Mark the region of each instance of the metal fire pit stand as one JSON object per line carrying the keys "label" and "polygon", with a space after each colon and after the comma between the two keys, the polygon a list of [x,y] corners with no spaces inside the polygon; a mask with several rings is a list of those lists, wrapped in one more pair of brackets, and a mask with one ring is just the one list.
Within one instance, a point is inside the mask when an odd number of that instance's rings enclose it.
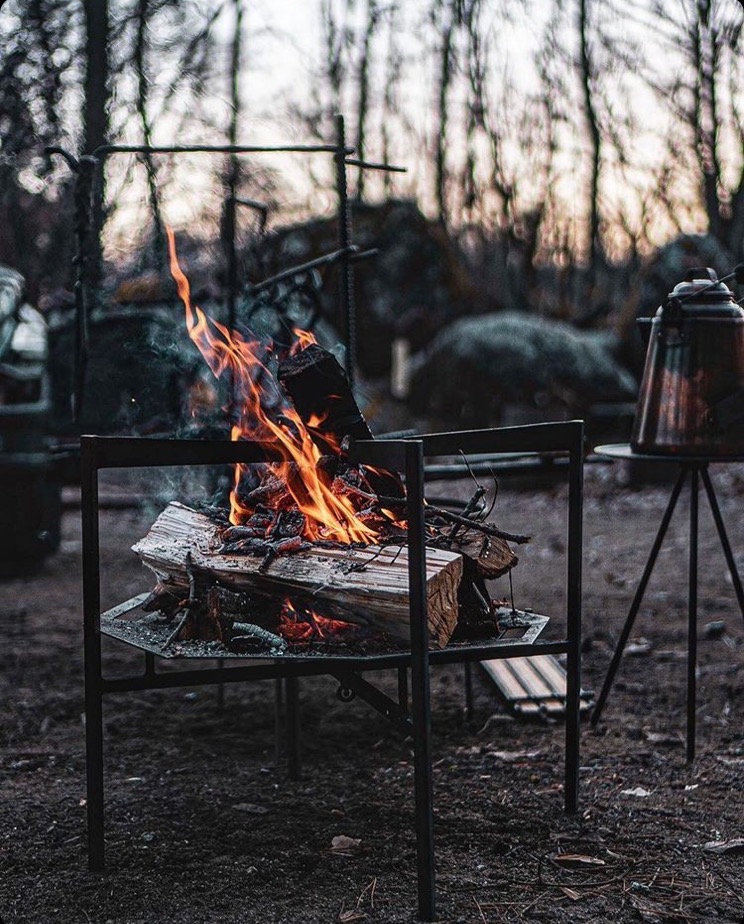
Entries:
{"label": "metal fire pit stand", "polygon": [[[411,649],[382,656],[265,657],[233,667],[226,665],[164,673],[156,671],[154,653],[146,652],[143,674],[107,680],[102,671],[98,483],[98,471],[109,468],[212,465],[266,462],[277,456],[269,443],[124,438],[85,436],[81,437],[82,463],[83,591],[88,841],[89,869],[104,869],[103,694],[252,680],[287,680],[291,698],[300,676],[326,674],[334,677],[414,737],[414,782],[417,853],[418,912],[423,921],[435,918],[435,892],[430,684],[429,665],[545,653],[566,654],[568,679],[566,718],[565,807],[571,814],[578,809],[578,788],[583,472],[583,421],[423,436],[408,440],[364,441],[352,446],[352,461],[403,472],[407,483],[408,561]],[[424,457],[487,453],[495,455],[514,451],[538,453],[561,452],[569,456],[566,594],[566,637],[557,641],[528,643],[506,639],[429,651],[428,642],[425,555],[424,486]],[[399,683],[400,702],[396,702],[362,678],[362,673],[383,668],[410,669],[412,711],[408,714],[406,684]],[[296,721],[296,708],[289,717],[289,725]]]}
{"label": "metal fire pit stand", "polygon": [[661,521],[605,679],[602,689],[591,717],[591,725],[596,726],[600,719],[655,564],[682,489],[689,476],[690,507],[689,511],[688,616],[687,702],[687,732],[686,753],[687,761],[691,762],[695,756],[696,716],[697,624],[698,578],[699,484],[702,480],[721,545],[731,577],[741,614],[744,619],[744,592],[708,469],[710,464],[725,462],[744,462],[744,456],[735,457],[654,455],[633,452],[629,445],[615,444],[596,447],[595,453],[613,459],[648,461],[679,466],[680,471]]}

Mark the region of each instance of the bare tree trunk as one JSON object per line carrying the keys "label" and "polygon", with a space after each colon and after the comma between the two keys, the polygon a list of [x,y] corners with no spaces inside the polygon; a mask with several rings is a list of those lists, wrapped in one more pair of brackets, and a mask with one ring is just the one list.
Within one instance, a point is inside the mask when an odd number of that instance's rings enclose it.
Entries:
{"label": "bare tree trunk", "polygon": [[578,17],[578,24],[580,44],[580,74],[584,107],[584,114],[588,131],[590,144],[589,214],[589,286],[593,286],[597,267],[601,254],[601,245],[599,237],[599,186],[601,155],[601,138],[598,121],[594,105],[593,82],[593,71],[589,51],[588,0],[579,0]]}
{"label": "bare tree trunk", "polygon": [[483,88],[485,77],[485,64],[482,53],[479,17],[480,0],[468,0],[463,11],[463,21],[467,31],[467,67],[469,82],[469,94],[467,104],[466,143],[466,157],[461,181],[463,208],[471,213],[479,203],[479,193],[476,172],[477,157],[476,152],[476,137],[479,130],[485,130],[485,105]]}
{"label": "bare tree trunk", "polygon": [[[381,133],[382,151],[382,158],[384,163],[392,163],[391,148],[391,122],[397,111],[397,92],[401,66],[401,58],[399,46],[397,39],[397,20],[399,11],[398,0],[394,0],[388,10],[388,44],[385,69],[386,77],[383,100]],[[384,171],[383,178],[385,197],[389,199],[392,193],[392,176],[390,172]]]}
{"label": "bare tree trunk", "polygon": [[[84,0],[86,66],[84,82],[84,152],[89,154],[107,142],[109,131],[109,63],[108,55],[109,23],[108,0]],[[105,218],[103,172],[101,171],[93,189],[92,224],[90,235],[90,255],[92,259],[87,263],[89,280],[95,286],[100,280],[100,235]]]}
{"label": "bare tree trunk", "polygon": [[695,67],[694,94],[694,125],[696,153],[702,181],[703,198],[710,234],[723,242],[721,207],[719,195],[720,167],[716,147],[717,123],[715,42],[712,37],[709,23],[710,9],[710,0],[696,0],[696,21],[692,27],[692,49]]}
{"label": "bare tree trunk", "polygon": [[[728,250],[739,259],[744,255],[744,166],[739,171],[739,176],[736,186],[732,191],[730,204],[731,216],[727,224],[726,242]],[[739,132],[738,141],[740,148],[744,151],[744,132]]]}
{"label": "bare tree trunk", "polygon": [[[359,88],[356,151],[360,160],[365,160],[366,137],[365,130],[369,104],[369,75],[370,57],[372,41],[379,22],[380,12],[377,0],[368,0],[367,9],[367,21],[359,65]],[[365,169],[360,166],[357,176],[357,199],[362,202],[364,196]]]}
{"label": "bare tree trunk", "polygon": [[434,14],[439,16],[441,28],[440,39],[438,102],[438,125],[436,138],[435,161],[436,172],[435,177],[435,198],[437,205],[438,218],[443,224],[447,224],[448,210],[447,196],[448,174],[446,159],[449,112],[449,92],[453,74],[454,42],[458,0],[444,0],[443,4],[438,3]]}
{"label": "bare tree trunk", "polygon": [[86,61],[84,111],[84,152],[89,153],[106,143],[109,128],[108,111],[108,37],[109,33],[108,0],[83,0],[86,29]]}
{"label": "bare tree trunk", "polygon": [[[152,146],[152,129],[148,113],[149,91],[149,81],[146,66],[147,33],[150,13],[150,0],[139,0],[137,12],[137,29],[134,58],[134,63],[137,80],[137,109],[142,130],[143,142],[146,146]],[[144,158],[148,187],[148,194],[153,221],[153,256],[156,267],[161,265],[164,257],[164,236],[157,182],[157,171],[151,155],[145,153]]]}

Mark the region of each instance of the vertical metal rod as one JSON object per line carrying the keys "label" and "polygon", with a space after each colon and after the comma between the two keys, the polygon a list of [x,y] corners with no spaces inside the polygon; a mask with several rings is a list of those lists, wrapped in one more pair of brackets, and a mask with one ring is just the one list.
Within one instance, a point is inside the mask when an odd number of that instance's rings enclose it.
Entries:
{"label": "vertical metal rod", "polygon": [[398,702],[402,710],[407,713],[409,709],[408,672],[407,667],[398,668]]}
{"label": "vertical metal rod", "polygon": [[[225,704],[225,684],[220,682],[217,686],[217,708],[220,712],[224,710]],[[217,667],[220,671],[224,669],[224,659],[218,659],[217,663]]]}
{"label": "vertical metal rod", "polygon": [[691,466],[690,495],[689,569],[688,616],[687,700],[687,762],[693,761],[695,756],[696,719],[696,680],[697,658],[697,611],[698,589],[698,531],[699,509],[698,501],[699,479],[699,467]]}
{"label": "vertical metal rod", "polygon": [[100,622],[100,577],[98,499],[98,474],[94,450],[90,440],[84,436],[81,440],[81,481],[82,551],[84,655],[85,697],[88,848],[88,863],[90,871],[102,871],[105,867],[103,750],[102,673]]}
{"label": "vertical metal rod", "polygon": [[744,618],[744,591],[720,510],[707,466],[701,467],[700,473],[721,544],[732,581],[742,617]]}
{"label": "vertical metal rod", "polygon": [[464,681],[465,703],[465,713],[467,721],[472,721],[474,713],[473,688],[472,677],[472,666],[470,661],[465,661],[463,666],[464,668]]}
{"label": "vertical metal rod", "polygon": [[290,676],[286,678],[286,732],[288,777],[295,782],[301,778],[300,730],[299,719],[299,682],[297,677]]}
{"label": "vertical metal rod", "polygon": [[608,695],[612,686],[625,646],[632,630],[635,619],[643,599],[645,591],[683,486],[688,474],[688,467],[683,465],[662,519],[643,573],[631,605],[626,621],[624,625],[601,691],[591,717],[591,723],[594,727],[599,721]]}
{"label": "vertical metal rod", "polygon": [[151,652],[145,652],[145,675],[149,677],[153,676],[155,672],[155,663],[154,654]]}
{"label": "vertical metal rod", "polygon": [[414,756],[415,813],[416,823],[418,902],[419,917],[425,921],[433,921],[435,917],[435,887],[433,821],[433,792],[429,661],[429,640],[426,593],[425,531],[423,493],[423,447],[421,441],[409,441],[406,453],[406,478],[409,556],[409,587],[411,643],[411,680]]}
{"label": "vertical metal rod", "polygon": [[[356,321],[354,304],[353,271],[347,255],[339,263],[339,324],[346,347],[345,368],[352,389],[354,385],[356,354]],[[337,114],[335,118],[336,126],[336,140],[337,148],[334,155],[336,168],[336,186],[338,205],[338,248],[344,250],[350,246],[352,237],[346,166],[345,124],[343,115]]]}
{"label": "vertical metal rod", "polygon": [[580,685],[581,663],[583,512],[583,449],[584,435],[583,424],[578,422],[570,449],[569,464],[569,497],[566,609],[567,635],[567,676],[566,705],[565,786],[564,799],[566,812],[573,814],[578,811],[580,738]]}
{"label": "vertical metal rod", "polygon": [[275,690],[275,764],[278,769],[281,762],[282,754],[282,743],[284,723],[284,682],[282,678],[276,678],[274,682]]}

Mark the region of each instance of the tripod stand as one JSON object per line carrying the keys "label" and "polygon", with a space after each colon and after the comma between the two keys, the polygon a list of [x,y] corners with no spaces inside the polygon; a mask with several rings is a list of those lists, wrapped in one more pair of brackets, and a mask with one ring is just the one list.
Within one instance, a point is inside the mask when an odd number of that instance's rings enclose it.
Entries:
{"label": "tripod stand", "polygon": [[688,620],[687,695],[687,732],[686,755],[689,762],[695,757],[697,638],[699,495],[699,486],[702,482],[733,584],[739,607],[744,619],[744,592],[713,485],[708,470],[710,463],[744,461],[744,457],[730,457],[643,455],[632,452],[628,445],[605,445],[596,448],[597,454],[616,459],[651,461],[680,466],[680,471],[663,516],[624,625],[601,691],[591,717],[591,723],[594,727],[599,721],[658,556],[682,490],[689,478],[690,507],[689,511]]}

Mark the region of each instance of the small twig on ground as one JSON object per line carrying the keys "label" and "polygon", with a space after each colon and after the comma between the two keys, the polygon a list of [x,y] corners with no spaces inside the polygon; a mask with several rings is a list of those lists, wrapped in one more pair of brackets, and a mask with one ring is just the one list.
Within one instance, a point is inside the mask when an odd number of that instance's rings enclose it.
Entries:
{"label": "small twig on ground", "polygon": [[477,908],[481,918],[483,924],[487,924],[485,916],[482,908],[477,899],[473,895],[473,900]]}

